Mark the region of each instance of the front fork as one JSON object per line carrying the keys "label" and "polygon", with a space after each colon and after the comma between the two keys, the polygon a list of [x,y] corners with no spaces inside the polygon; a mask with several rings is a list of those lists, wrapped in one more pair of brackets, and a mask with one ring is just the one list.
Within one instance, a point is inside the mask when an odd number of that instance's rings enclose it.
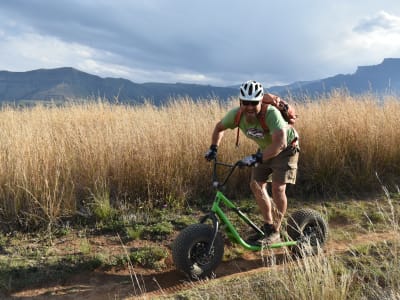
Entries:
{"label": "front fork", "polygon": [[213,226],[213,230],[214,230],[213,234],[213,238],[208,250],[208,254],[211,255],[211,254],[216,237],[218,233],[219,227],[219,221],[214,212],[210,212],[202,217],[201,216],[200,223],[204,223],[208,220],[206,219],[211,219]]}

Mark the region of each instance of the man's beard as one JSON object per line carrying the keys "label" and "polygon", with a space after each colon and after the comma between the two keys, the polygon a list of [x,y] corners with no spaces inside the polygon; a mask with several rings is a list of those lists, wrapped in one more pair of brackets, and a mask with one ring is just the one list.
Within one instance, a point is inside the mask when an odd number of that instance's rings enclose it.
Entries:
{"label": "man's beard", "polygon": [[248,123],[255,123],[257,121],[257,117],[253,115],[249,115],[245,114],[246,120]]}

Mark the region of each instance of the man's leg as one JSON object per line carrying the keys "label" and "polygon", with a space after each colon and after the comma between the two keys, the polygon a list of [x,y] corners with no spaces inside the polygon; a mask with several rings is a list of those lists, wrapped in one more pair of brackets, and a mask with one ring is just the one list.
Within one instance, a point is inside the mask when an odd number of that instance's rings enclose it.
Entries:
{"label": "man's leg", "polygon": [[267,191],[266,188],[267,183],[263,182],[259,182],[255,180],[252,180],[250,185],[264,220],[264,224],[262,228],[263,232],[265,233],[265,237],[256,236],[252,236],[248,239],[253,240],[258,240],[263,237],[262,243],[269,244],[275,243],[280,241],[280,235],[278,229],[274,223],[272,212],[272,203]]}
{"label": "man's leg", "polygon": [[279,231],[281,226],[282,221],[287,209],[286,185],[285,183],[272,182],[272,196],[273,200],[278,212],[277,213],[278,215],[275,221],[276,230]]}
{"label": "man's leg", "polygon": [[269,224],[273,224],[272,209],[272,205],[271,200],[266,190],[266,187],[267,183],[263,182],[258,182],[255,180],[251,180],[250,185],[250,187],[253,193],[256,200],[258,206],[260,210],[265,223]]}

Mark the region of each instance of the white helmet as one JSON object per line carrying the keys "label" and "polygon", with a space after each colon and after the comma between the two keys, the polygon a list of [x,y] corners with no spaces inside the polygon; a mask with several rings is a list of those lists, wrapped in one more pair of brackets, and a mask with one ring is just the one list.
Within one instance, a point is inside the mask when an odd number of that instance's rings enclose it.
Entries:
{"label": "white helmet", "polygon": [[264,95],[264,91],[263,87],[260,83],[253,80],[251,80],[246,82],[241,85],[240,90],[239,98],[240,100],[251,101],[260,101],[262,100]]}

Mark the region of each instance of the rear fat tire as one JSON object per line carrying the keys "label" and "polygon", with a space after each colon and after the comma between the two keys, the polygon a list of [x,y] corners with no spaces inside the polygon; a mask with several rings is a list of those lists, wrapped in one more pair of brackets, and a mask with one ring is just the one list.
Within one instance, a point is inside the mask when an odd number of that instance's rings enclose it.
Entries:
{"label": "rear fat tire", "polygon": [[221,262],[224,251],[224,244],[222,236],[219,232],[217,234],[210,255],[208,249],[212,242],[214,235],[214,229],[206,224],[193,224],[182,230],[172,244],[172,256],[176,268],[184,273],[192,279],[199,279],[209,277]]}
{"label": "rear fat tire", "polygon": [[291,247],[291,251],[296,255],[301,256],[318,254],[321,250],[328,238],[328,225],[324,218],[317,212],[311,209],[301,209],[294,212],[289,218],[287,226],[287,233],[291,239],[298,242],[298,244]]}

